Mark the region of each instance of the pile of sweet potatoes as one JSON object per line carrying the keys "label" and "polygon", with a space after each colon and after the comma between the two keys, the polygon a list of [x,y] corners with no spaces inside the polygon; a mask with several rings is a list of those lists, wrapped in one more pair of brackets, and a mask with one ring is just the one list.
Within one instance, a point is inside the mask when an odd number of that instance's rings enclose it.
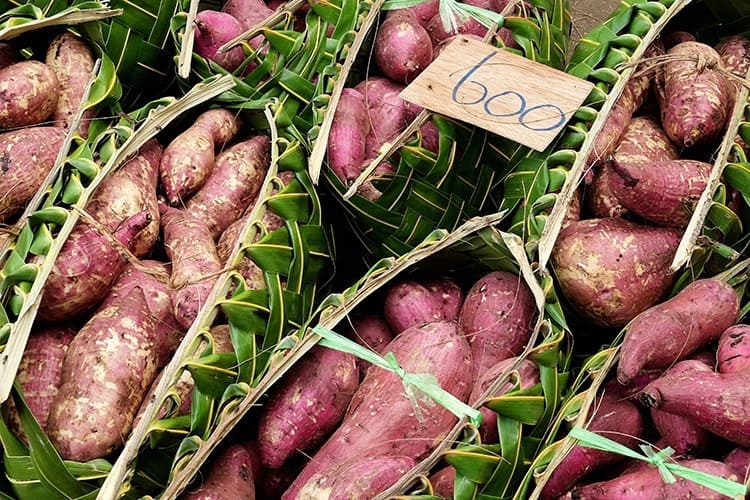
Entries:
{"label": "pile of sweet potatoes", "polygon": [[[316,345],[271,390],[256,412],[248,416],[246,425],[236,442],[250,452],[256,498],[370,498],[390,486],[439,445],[457,421],[457,417],[425,396],[408,397],[402,381],[393,373],[335,349]],[[492,383],[508,373],[533,337],[538,311],[529,288],[517,274],[493,270],[468,283],[452,277],[439,278],[418,276],[403,278],[370,296],[339,328],[343,335],[380,354],[392,353],[405,372],[432,374],[444,389],[465,403],[479,407]],[[490,443],[498,440],[492,411],[486,410],[482,431]],[[201,479],[192,489],[205,495],[220,467],[212,465],[208,476]],[[538,373],[529,372],[528,385],[538,383]],[[225,451],[215,458],[214,464],[224,460]],[[497,393],[509,390],[508,385],[497,389]]]}
{"label": "pile of sweet potatoes", "polygon": [[[662,300],[675,281],[676,275],[671,266],[680,241],[698,200],[706,187],[713,169],[714,156],[725,135],[736,133],[727,130],[738,89],[737,78],[744,78],[750,65],[750,41],[742,35],[728,37],[712,47],[683,32],[674,32],[663,35],[646,48],[644,56],[606,117],[602,128],[593,140],[582,185],[570,203],[567,216],[552,252],[551,263],[560,286],[573,308],[585,319],[599,326],[621,328],[639,313]],[[740,205],[728,206],[736,212]]]}
{"label": "pile of sweet potatoes", "polygon": [[[739,294],[726,282],[717,278],[703,278],[692,282],[670,299],[653,306],[638,315],[625,329],[614,374],[602,387],[594,400],[584,427],[639,452],[638,445],[644,442],[653,443],[657,450],[669,447],[674,451],[670,459],[682,465],[743,484],[750,478],[750,415],[746,408],[749,372],[748,325],[737,323],[740,316]],[[656,468],[614,452],[596,450],[576,443],[553,470],[546,474],[540,490],[540,498],[617,498],[619,493],[635,487],[644,498],[728,498],[683,477],[671,484],[662,481]]]}

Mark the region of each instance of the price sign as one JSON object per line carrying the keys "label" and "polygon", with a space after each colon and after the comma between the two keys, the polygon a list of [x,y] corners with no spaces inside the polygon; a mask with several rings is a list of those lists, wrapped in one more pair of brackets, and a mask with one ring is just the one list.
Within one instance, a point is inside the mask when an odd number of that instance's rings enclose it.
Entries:
{"label": "price sign", "polygon": [[544,150],[574,114],[591,91],[593,84],[563,72],[473,39],[459,36],[443,50],[437,58],[411,83],[400,94],[403,99],[433,111],[480,127],[539,151]]}

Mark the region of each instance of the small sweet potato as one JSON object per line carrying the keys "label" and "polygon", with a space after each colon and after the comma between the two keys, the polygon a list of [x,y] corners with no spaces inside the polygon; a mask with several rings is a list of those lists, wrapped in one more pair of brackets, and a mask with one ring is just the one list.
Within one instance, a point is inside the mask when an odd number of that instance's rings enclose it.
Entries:
{"label": "small sweet potato", "polygon": [[203,185],[185,204],[186,211],[199,220],[203,221],[215,240],[233,222],[239,218],[257,195],[270,165],[270,139],[263,135],[257,135],[249,139],[232,145],[218,155],[213,169]]}
{"label": "small sweet potato", "polygon": [[181,498],[185,500],[225,500],[229,498],[234,498],[246,500],[255,500],[256,496],[252,462],[252,457],[246,448],[239,444],[233,444],[222,450],[213,460],[205,478],[197,489],[190,491]]}
{"label": "small sweet potato", "polygon": [[432,60],[433,44],[427,31],[419,22],[414,14],[407,12],[401,12],[387,17],[378,28],[374,43],[374,59],[381,72],[389,78],[400,83],[410,83]]}
{"label": "small sweet potato", "polygon": [[[54,72],[59,83],[57,104],[52,117],[56,125],[68,130],[71,126],[75,116],[82,104],[82,99],[89,81],[93,73],[95,62],[93,51],[83,39],[70,31],[64,31],[55,37],[49,45],[46,54],[45,62]],[[81,120],[78,131],[82,137],[87,137],[90,123],[95,115],[95,109],[86,109],[82,114]]]}
{"label": "small sweet potato", "polygon": [[392,339],[394,335],[388,324],[381,315],[373,313],[366,313],[353,315],[348,337],[354,340],[358,343],[378,353],[383,353],[383,350]]}
{"label": "small sweet potato", "polygon": [[746,483],[750,475],[750,449],[740,447],[736,447],[726,455],[723,461],[733,469],[741,482]]}
{"label": "small sweet potato", "polygon": [[432,294],[439,306],[441,311],[440,318],[447,320],[458,320],[459,313],[464,299],[464,294],[460,285],[453,279],[449,277],[438,277],[440,278],[429,279],[423,282],[423,286]]}
{"label": "small sweet potato", "polygon": [[617,371],[617,379],[622,383],[626,383],[639,374],[642,369],[657,368],[665,368],[719,339],[723,331],[736,323],[739,312],[739,299],[737,294],[729,284],[719,279],[707,278],[694,281],[669,300],[654,305],[638,315],[630,324],[623,339]]}
{"label": "small sweet potato", "polygon": [[106,296],[112,286],[127,264],[127,259],[111,240],[112,237],[121,244],[130,249],[136,235],[150,224],[151,218],[150,212],[142,211],[127,219],[112,235],[105,235],[86,223],[79,222],[73,229],[64,244],[46,281],[37,317],[43,321],[64,321],[76,318],[82,313],[91,309]]}
{"label": "small sweet potato", "polygon": [[689,148],[710,144],[723,134],[730,113],[733,91],[728,82],[719,54],[711,47],[703,43],[687,41],[678,44],[668,50],[667,55],[672,57],[664,64],[662,73],[663,77],[662,91],[658,92],[662,124],[666,133],[677,145]]}
{"label": "small sweet potato", "polygon": [[195,52],[204,58],[212,61],[229,72],[236,70],[244,61],[246,57],[240,44],[227,51],[217,52],[220,47],[242,34],[245,30],[241,22],[228,13],[205,8],[196,14],[194,24]]}
{"label": "small sweet potato", "polygon": [[217,280],[221,266],[213,238],[203,221],[195,218],[190,213],[163,205],[161,211],[163,240],[166,252],[172,263],[171,287],[176,290],[173,296],[174,315],[182,328],[189,329],[195,319]]}
{"label": "small sweet potato", "polygon": [[471,347],[473,360],[471,380],[475,380],[497,363],[505,359],[520,355],[531,336],[537,315],[537,311],[534,299],[529,288],[520,276],[506,271],[495,271],[486,274],[477,280],[466,294],[459,316],[459,323]]}
{"label": "small sweet potato", "polygon": [[746,78],[747,74],[750,69],[750,39],[743,34],[735,34],[722,39],[714,48],[720,56],[723,65],[725,69],[740,79],[728,79],[733,92],[733,97],[736,97],[741,88],[741,80]]}
{"label": "small sweet potato", "polygon": [[[306,485],[314,475],[324,479],[334,474],[337,466],[363,453],[403,455],[418,461],[427,456],[441,441],[458,419],[439,405],[431,405],[428,410],[421,405],[419,414],[405,393],[401,380],[393,373],[375,366],[369,370],[353,397],[343,422],[334,433],[321,447],[285,493],[282,499],[305,498]],[[441,321],[410,328],[395,338],[386,349],[393,353],[402,368],[409,373],[432,373],[441,387],[463,401],[468,399],[471,383],[470,371],[471,351],[457,324],[453,322]]]}
{"label": "small sweet potato", "polygon": [[[699,498],[703,500],[724,499],[728,497],[690,480],[676,475],[674,483],[665,483],[657,467],[649,467],[606,481],[602,481],[577,487],[561,498],[561,500],[629,500],[634,498],[663,499],[671,498],[676,499]],[[737,482],[737,476],[730,467],[718,461],[706,459],[693,459],[689,460],[676,461],[680,465]]]}
{"label": "small sweet potato", "polygon": [[141,289],[135,288],[118,303],[96,313],[79,331],[69,346],[63,363],[61,385],[54,399],[48,422],[48,431],[50,439],[63,458],[79,461],[85,461],[106,456],[123,444],[124,436],[128,435],[137,410],[157,372],[157,355],[154,336],[154,321],[148,313],[147,303]]}
{"label": "small sweet potato", "polygon": [[454,498],[454,486],[456,471],[453,466],[448,465],[438,470],[429,477],[429,481],[432,486],[434,494],[439,497],[449,499]]}
{"label": "small sweet potato", "polygon": [[23,211],[26,205],[34,196],[52,169],[65,137],[64,128],[40,126],[21,129],[0,134],[0,203],[0,223],[9,222],[11,218]]}
{"label": "small sweet potato", "polygon": [[350,354],[316,345],[297,363],[285,375],[271,394],[268,402],[264,405],[259,418],[258,445],[263,465],[270,468],[278,468],[291,456],[298,452],[309,452],[322,442],[342,420],[347,407],[359,383],[359,374],[355,357]]}
{"label": "small sweet potato", "polygon": [[[600,433],[604,436],[630,448],[634,448],[640,443],[640,439],[644,433],[644,420],[637,405],[632,402],[606,393],[596,400],[593,415],[587,429],[592,432]],[[621,461],[626,457],[619,454],[595,449],[575,444],[551,473],[540,494],[540,499],[554,499],[565,493],[583,478],[596,471]]]}
{"label": "small sweet potato", "polygon": [[724,373],[729,373],[750,370],[750,325],[744,324],[738,324],[729,327],[722,333],[718,341],[716,356],[717,366],[717,371]]}
{"label": "small sweet potato", "polygon": [[365,455],[355,458],[337,468],[335,472],[329,476],[313,477],[305,490],[309,498],[336,500],[348,500],[373,498],[391,486],[412,468],[416,463],[414,459],[408,456],[390,455],[378,455],[374,456]]}
{"label": "small sweet potato", "polygon": [[52,115],[57,107],[60,91],[60,84],[54,70],[48,65],[38,60],[25,60],[0,69],[0,128],[6,129],[30,126],[40,124]]}
{"label": "small sweet potato", "polygon": [[328,143],[328,163],[330,167],[343,183],[347,184],[358,177],[361,173],[362,165],[366,158],[365,152],[366,140],[369,130],[365,97],[358,91],[352,88],[345,88],[342,92],[332,120]]}
{"label": "small sweet potato", "polygon": [[573,223],[560,233],[551,257],[551,263],[563,293],[582,316],[601,326],[622,327],[642,311],[657,303],[670,288],[674,280],[674,275],[669,268],[682,234],[678,229],[643,226],[617,217],[581,220]]}
{"label": "small sweet potato", "polygon": [[413,326],[443,319],[442,302],[429,290],[419,282],[412,280],[405,280],[394,284],[388,290],[384,298],[383,313],[386,321],[395,335]]}
{"label": "small sweet potato", "polygon": [[747,402],[750,398],[750,371],[723,374],[706,370],[692,370],[665,374],[645,387],[639,394],[639,401],[648,408],[655,408],[685,417],[716,435],[742,446],[750,446],[750,412],[747,407]]}
{"label": "small sweet potato", "polygon": [[214,167],[216,150],[234,138],[240,128],[240,122],[235,113],[228,109],[216,108],[204,112],[197,117],[194,123],[172,140],[165,149],[159,165],[160,181],[169,202],[172,206],[180,204],[198,189],[206,181]]}

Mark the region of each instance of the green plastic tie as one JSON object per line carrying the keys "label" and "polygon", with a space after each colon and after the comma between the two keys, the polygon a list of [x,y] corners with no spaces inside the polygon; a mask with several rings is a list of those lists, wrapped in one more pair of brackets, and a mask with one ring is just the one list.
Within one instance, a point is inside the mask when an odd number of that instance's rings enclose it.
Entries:
{"label": "green plastic tie", "polygon": [[421,420],[421,408],[418,401],[426,402],[424,397],[418,397],[423,394],[427,396],[433,401],[441,405],[459,418],[466,416],[473,425],[480,427],[482,420],[482,413],[466,404],[442,388],[434,376],[426,373],[415,374],[406,372],[399,364],[393,353],[389,352],[382,356],[331,330],[319,325],[313,328],[313,332],[320,336],[319,345],[351,354],[374,365],[394,373],[401,379],[407,395],[415,410],[417,418]]}
{"label": "green plastic tie", "polygon": [[673,461],[667,460],[674,450],[669,447],[657,452],[652,446],[644,444],[640,445],[643,455],[621,444],[595,433],[579,427],[573,427],[569,435],[578,440],[581,446],[620,454],[635,459],[644,461],[657,467],[664,482],[670,484],[676,482],[675,475],[689,480],[725,495],[734,498],[744,498],[746,494],[746,487],[742,484],[717,476],[683,466]]}

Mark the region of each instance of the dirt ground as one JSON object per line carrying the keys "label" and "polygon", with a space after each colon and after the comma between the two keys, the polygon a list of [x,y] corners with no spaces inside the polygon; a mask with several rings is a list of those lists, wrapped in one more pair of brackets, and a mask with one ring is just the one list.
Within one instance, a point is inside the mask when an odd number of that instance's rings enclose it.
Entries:
{"label": "dirt ground", "polygon": [[572,33],[572,37],[575,41],[594,26],[604,21],[617,6],[620,0],[570,0],[570,5],[571,15],[573,20]]}

